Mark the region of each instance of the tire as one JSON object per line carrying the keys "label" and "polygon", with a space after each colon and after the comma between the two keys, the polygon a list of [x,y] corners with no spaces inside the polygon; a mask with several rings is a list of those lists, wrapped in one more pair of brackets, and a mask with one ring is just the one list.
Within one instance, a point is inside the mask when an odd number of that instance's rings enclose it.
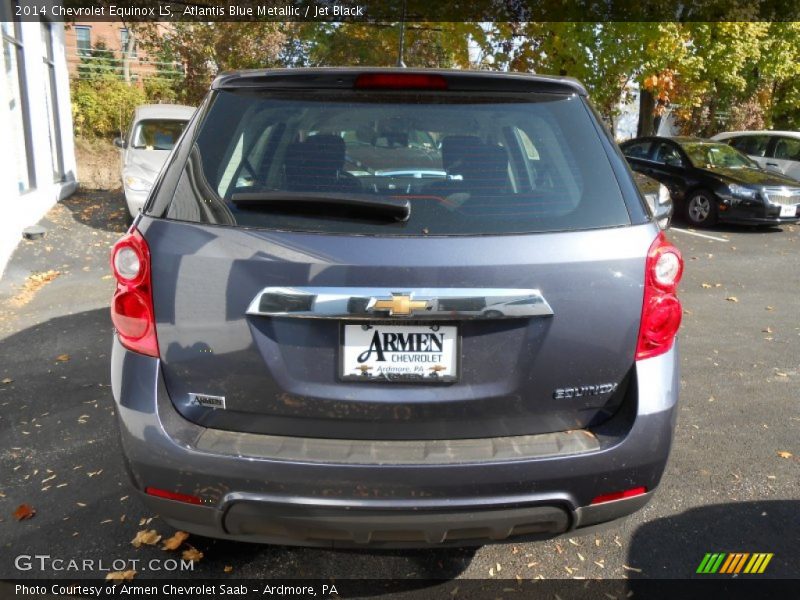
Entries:
{"label": "tire", "polygon": [[718,201],[712,193],[705,190],[697,190],[692,192],[685,204],[685,208],[684,215],[689,224],[699,228],[703,228],[712,226],[716,224],[718,220]]}

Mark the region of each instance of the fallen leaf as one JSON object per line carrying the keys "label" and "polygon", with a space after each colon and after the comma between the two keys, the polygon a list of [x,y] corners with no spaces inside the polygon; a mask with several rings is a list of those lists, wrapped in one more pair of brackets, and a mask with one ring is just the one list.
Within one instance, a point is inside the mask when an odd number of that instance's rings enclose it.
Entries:
{"label": "fallen leaf", "polygon": [[230,573],[233,571],[233,567],[230,565],[225,565],[223,571],[226,573]]}
{"label": "fallen leaf", "polygon": [[58,356],[57,355],[56,360],[61,362],[65,362],[70,360],[70,355],[68,354],[62,354]]}
{"label": "fallen leaf", "polygon": [[2,381],[3,384],[9,384],[13,382],[13,379],[6,377],[8,378],[4,378]]}
{"label": "fallen leaf", "polygon": [[734,296],[730,296],[726,298],[726,300],[734,303],[738,303],[738,298]]}
{"label": "fallen leaf", "polygon": [[16,509],[13,514],[14,518],[18,521],[30,519],[36,514],[36,510],[27,504],[21,504]]}
{"label": "fallen leaf", "polygon": [[178,549],[183,542],[189,537],[189,534],[183,531],[177,531],[173,536],[163,542],[162,550],[174,550]]}
{"label": "fallen leaf", "polygon": [[790,458],[793,456],[791,452],[785,451],[778,451],[777,454],[780,457],[786,459]]}
{"label": "fallen leaf", "polygon": [[767,333],[773,333],[773,330],[770,328],[772,327],[767,327],[763,329],[762,328],[762,332]]}
{"label": "fallen leaf", "polygon": [[707,283],[703,283],[702,282],[701,287],[707,289],[712,287],[712,285]]}
{"label": "fallen leaf", "polygon": [[622,564],[623,569],[639,573],[643,572],[642,571],[641,569],[628,566],[623,564],[623,566]]}
{"label": "fallen leaf", "polygon": [[204,556],[202,552],[191,546],[189,549],[183,551],[182,556],[182,560],[196,561],[200,561]]}
{"label": "fallen leaf", "polygon": [[144,544],[149,545],[155,545],[161,540],[161,536],[154,528],[149,530],[141,530],[137,533],[135,538],[130,542],[134,547],[139,548]]}
{"label": "fallen leaf", "polygon": [[110,572],[106,575],[105,579],[119,582],[124,581],[131,581],[136,576],[137,572],[134,570],[128,570],[126,571],[120,571]]}

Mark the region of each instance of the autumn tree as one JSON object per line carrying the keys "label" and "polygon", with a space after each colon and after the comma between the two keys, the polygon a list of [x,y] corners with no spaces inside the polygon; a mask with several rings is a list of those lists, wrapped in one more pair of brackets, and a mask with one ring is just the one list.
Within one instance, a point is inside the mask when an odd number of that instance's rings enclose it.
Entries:
{"label": "autumn tree", "polygon": [[154,23],[143,23],[138,25],[138,35],[144,48],[160,56],[170,56],[183,67],[185,73],[181,86],[182,101],[196,104],[205,94],[212,79],[219,71],[252,68],[282,67],[286,61],[284,52],[289,38],[295,25],[291,24],[255,21],[251,22],[176,22],[165,25]]}

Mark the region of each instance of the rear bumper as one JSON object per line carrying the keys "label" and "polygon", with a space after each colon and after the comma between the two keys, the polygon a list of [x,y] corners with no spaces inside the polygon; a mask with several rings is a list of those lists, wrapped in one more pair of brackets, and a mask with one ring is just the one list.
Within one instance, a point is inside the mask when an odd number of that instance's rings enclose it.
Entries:
{"label": "rear bumper", "polygon": [[[140,491],[148,486],[201,497],[201,506],[143,495],[144,502],[174,526],[201,535],[246,541],[319,546],[355,546],[366,544],[389,547],[484,543],[488,541],[550,537],[578,528],[620,518],[637,510],[649,500],[663,473],[672,440],[678,391],[677,348],[662,356],[637,363],[633,402],[626,413],[595,430],[597,446],[584,451],[467,462],[420,462],[416,464],[289,460],[255,454],[242,446],[238,452],[217,453],[198,443],[207,429],[182,418],[172,406],[160,374],[158,360],[127,351],[115,340],[112,355],[112,384],[118,412],[122,444],[133,483]],[[644,485],[648,494],[591,506],[595,496]]]}

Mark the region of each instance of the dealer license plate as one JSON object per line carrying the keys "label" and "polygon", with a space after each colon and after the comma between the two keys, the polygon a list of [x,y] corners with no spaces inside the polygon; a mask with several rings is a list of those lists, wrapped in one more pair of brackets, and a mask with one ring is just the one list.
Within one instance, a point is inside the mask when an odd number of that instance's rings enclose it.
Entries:
{"label": "dealer license plate", "polygon": [[366,324],[344,324],[341,342],[340,375],[342,379],[363,382],[402,382],[443,383],[452,382],[458,379],[458,327],[454,325],[439,325],[433,324],[405,325],[370,323]]}

